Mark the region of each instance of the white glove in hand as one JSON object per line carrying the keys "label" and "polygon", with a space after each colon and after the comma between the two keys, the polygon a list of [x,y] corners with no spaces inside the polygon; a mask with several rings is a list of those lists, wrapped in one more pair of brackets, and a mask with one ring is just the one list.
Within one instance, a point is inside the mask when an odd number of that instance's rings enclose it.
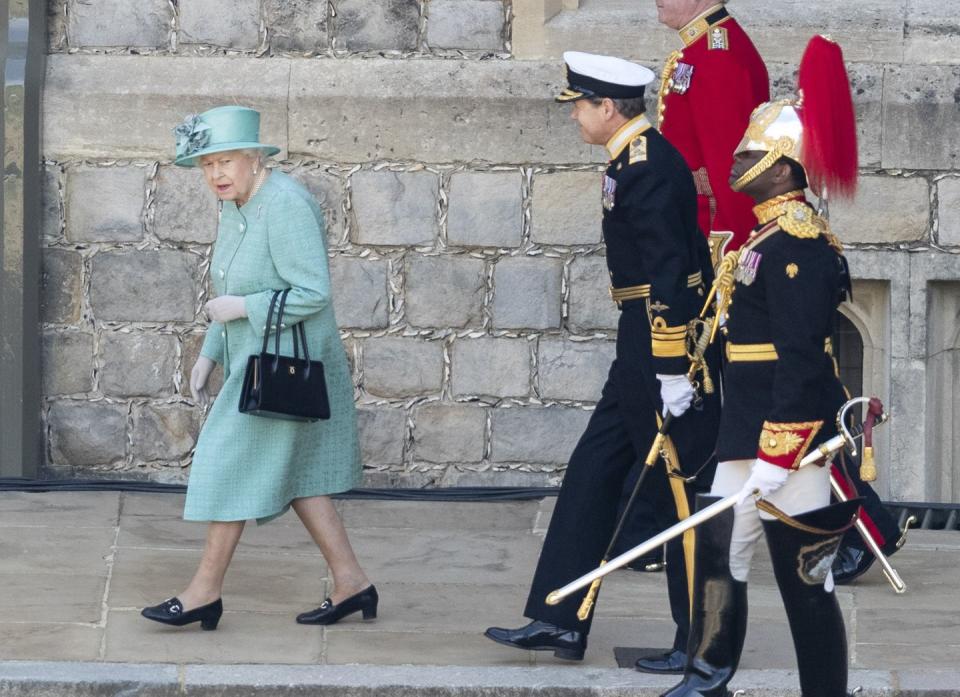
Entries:
{"label": "white glove in hand", "polygon": [[204,309],[210,321],[223,323],[233,320],[247,317],[244,296],[225,295],[213,299],[209,301],[204,305]]}
{"label": "white glove in hand", "polygon": [[[716,307],[724,307],[724,293],[722,289],[718,289],[716,295]],[[724,327],[727,321],[726,312],[720,314],[718,319],[719,327]]]}
{"label": "white glove in hand", "polygon": [[209,393],[206,386],[210,375],[215,367],[215,362],[209,358],[201,355],[196,361],[192,369],[189,383],[191,394],[195,402],[202,407],[206,407],[210,401]]}
{"label": "white glove in hand", "polygon": [[780,488],[788,480],[791,470],[769,463],[761,459],[756,459],[752,467],[750,476],[738,495],[738,504],[741,504],[753,495],[754,491],[759,491],[761,496],[765,498]]}
{"label": "white glove in hand", "polygon": [[685,375],[668,375],[656,374],[657,379],[662,383],[660,393],[664,408],[664,416],[668,411],[675,417],[679,417],[689,408],[695,395],[693,386]]}

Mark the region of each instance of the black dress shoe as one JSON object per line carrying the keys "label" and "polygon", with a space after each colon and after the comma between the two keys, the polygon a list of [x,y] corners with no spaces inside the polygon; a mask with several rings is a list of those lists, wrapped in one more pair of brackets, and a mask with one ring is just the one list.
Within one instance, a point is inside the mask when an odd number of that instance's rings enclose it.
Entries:
{"label": "black dress shoe", "polygon": [[179,598],[173,597],[158,605],[143,608],[141,612],[142,616],[153,621],[175,626],[182,626],[199,621],[203,630],[216,630],[224,609],[221,598],[211,603],[185,612]]}
{"label": "black dress shoe", "polygon": [[371,620],[376,618],[379,598],[376,588],[372,585],[335,605],[329,597],[316,609],[301,614],[296,617],[296,622],[302,624],[331,625],[351,614],[361,611],[364,620]]}
{"label": "black dress shoe", "polygon": [[581,632],[562,628],[547,622],[534,621],[525,626],[517,629],[509,629],[497,627],[491,627],[486,630],[484,635],[496,642],[504,645],[528,650],[543,651],[553,651],[555,657],[568,660],[574,660],[578,661],[583,659],[587,641],[585,635]]}
{"label": "black dress shoe", "polygon": [[841,546],[833,562],[832,571],[835,584],[840,585],[849,584],[869,570],[877,558],[870,551],[854,546]]}
{"label": "black dress shoe", "polygon": [[635,662],[635,670],[642,672],[658,674],[683,674],[685,670],[687,662],[687,654],[681,650],[675,649],[663,654],[640,658]]}
{"label": "black dress shoe", "polygon": [[635,571],[642,572],[648,572],[652,573],[664,571],[665,567],[662,554],[653,554],[648,556],[642,557],[635,560],[626,565],[625,568]]}

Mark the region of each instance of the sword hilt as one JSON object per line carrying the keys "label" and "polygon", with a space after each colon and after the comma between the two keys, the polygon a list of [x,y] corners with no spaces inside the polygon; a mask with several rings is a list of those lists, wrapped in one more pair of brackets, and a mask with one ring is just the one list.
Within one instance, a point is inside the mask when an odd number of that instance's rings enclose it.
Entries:
{"label": "sword hilt", "polygon": [[[580,621],[586,621],[588,618],[595,603],[600,586],[602,582],[602,578],[598,578],[591,583],[591,585],[578,610],[577,616]],[[600,565],[601,567],[607,562],[603,561]],[[547,603],[550,604],[550,598],[548,597]]]}

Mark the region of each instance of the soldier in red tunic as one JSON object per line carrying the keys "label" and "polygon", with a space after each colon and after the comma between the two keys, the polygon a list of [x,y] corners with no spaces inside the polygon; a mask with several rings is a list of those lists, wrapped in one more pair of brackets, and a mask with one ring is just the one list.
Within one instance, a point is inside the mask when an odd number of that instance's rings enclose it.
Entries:
{"label": "soldier in red tunic", "polygon": [[681,153],[693,173],[698,193],[698,222],[703,233],[710,236],[715,261],[719,260],[723,243],[730,252],[742,245],[756,224],[752,200],[744,194],[732,191],[728,180],[734,149],[746,128],[752,111],[760,104],[769,100],[769,80],[764,62],[747,34],[728,12],[724,3],[716,0],[656,0],[660,22],[678,31],[685,47],[670,54],[663,68],[659,95],[658,122],[660,131]]}

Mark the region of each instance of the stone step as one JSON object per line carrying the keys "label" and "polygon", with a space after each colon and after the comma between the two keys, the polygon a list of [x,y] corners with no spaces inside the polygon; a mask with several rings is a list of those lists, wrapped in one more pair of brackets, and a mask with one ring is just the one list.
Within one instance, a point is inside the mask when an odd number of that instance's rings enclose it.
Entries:
{"label": "stone step", "polygon": [[[10,662],[0,664],[0,695],[42,694],[46,697],[71,697],[78,694],[95,695],[146,694],[157,697],[186,694],[195,697],[283,697],[309,694],[315,697],[420,697],[652,697],[656,697],[678,681],[675,676],[643,675],[632,670],[565,667],[360,666],[206,665]],[[861,686],[860,697],[960,697],[960,669],[877,671],[851,671],[850,687]],[[738,672],[733,686],[752,697],[800,697],[795,672],[780,670],[745,670]]]}
{"label": "stone step", "polygon": [[[49,57],[44,104],[45,157],[62,161],[83,158],[143,158],[169,160],[172,152],[172,128],[187,114],[227,102],[247,104],[263,111],[265,141],[280,145],[288,157],[347,163],[406,161],[430,163],[475,162],[502,164],[555,164],[605,161],[604,150],[582,144],[567,110],[552,102],[563,74],[556,61],[335,59],[270,59],[247,61],[226,57],[111,56],[78,54]],[[867,63],[851,68],[859,116],[862,164],[868,168],[949,170],[960,167],[960,120],[956,119],[955,86],[960,80],[960,65],[903,66]],[[791,92],[791,65],[773,66],[774,95]]]}

